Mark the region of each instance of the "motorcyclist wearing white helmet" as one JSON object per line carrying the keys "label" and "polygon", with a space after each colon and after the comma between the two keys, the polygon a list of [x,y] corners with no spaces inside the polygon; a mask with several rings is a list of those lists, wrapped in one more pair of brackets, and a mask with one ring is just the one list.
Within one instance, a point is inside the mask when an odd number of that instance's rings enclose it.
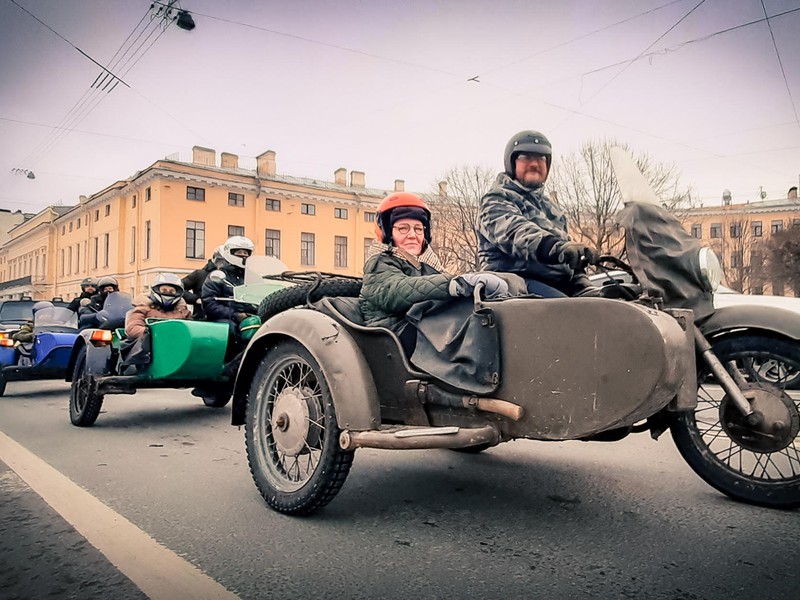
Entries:
{"label": "motorcyclist wearing white helmet", "polygon": [[125,330],[127,337],[133,339],[141,337],[147,329],[145,320],[149,318],[168,319],[186,319],[190,317],[188,306],[182,297],[184,290],[180,278],[173,273],[161,273],[152,285],[150,294],[138,296],[134,301],[134,308],[126,314]]}
{"label": "motorcyclist wearing white helmet", "polygon": [[253,241],[244,236],[232,236],[219,249],[220,258],[217,262],[218,269],[225,274],[226,281],[214,281],[208,277],[203,285],[202,292],[202,301],[207,321],[228,321],[239,324],[248,315],[242,307],[233,302],[221,302],[216,298],[233,298],[233,286],[239,286],[244,284],[245,263],[253,253],[255,247]]}

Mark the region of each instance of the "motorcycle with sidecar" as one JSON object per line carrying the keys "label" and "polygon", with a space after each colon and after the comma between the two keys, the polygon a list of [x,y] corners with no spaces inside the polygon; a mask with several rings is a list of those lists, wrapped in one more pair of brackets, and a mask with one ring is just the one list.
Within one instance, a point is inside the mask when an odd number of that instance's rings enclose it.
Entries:
{"label": "motorcycle with sidecar", "polygon": [[53,306],[40,309],[33,315],[33,341],[26,343],[14,342],[12,337],[14,330],[0,332],[0,397],[5,393],[7,382],[49,379],[64,379],[71,350],[78,333],[78,319],[76,314],[63,306]]}
{"label": "motorcycle with sidecar", "polygon": [[[137,390],[149,388],[194,388],[193,394],[201,397],[206,406],[217,408],[225,407],[230,400],[235,372],[226,367],[234,357],[239,341],[232,335],[230,323],[175,319],[148,319],[145,340],[136,346],[126,336],[124,326],[125,313],[131,308],[131,297],[117,292],[109,295],[100,316],[105,325],[81,332],[72,350],[67,371],[67,380],[72,383],[70,393],[70,418],[73,425],[85,427],[96,423],[106,395],[135,394]],[[236,302],[243,311],[255,313],[258,307],[253,302],[288,284],[279,282],[265,283],[262,273],[286,268],[284,264],[258,260],[265,257],[252,257],[254,262],[246,273],[245,285],[233,287],[234,297],[217,300]],[[261,323],[256,316],[239,325],[242,340],[246,343]],[[209,276],[221,280],[225,278],[223,271],[214,271]],[[139,360],[132,360],[132,352],[139,352]]]}
{"label": "motorcycle with sidecar", "polygon": [[753,373],[752,362],[775,361],[786,373],[800,369],[800,319],[793,313],[754,306],[713,309],[713,292],[722,275],[718,259],[662,207],[629,156],[616,148],[612,160],[625,207],[620,216],[625,232],[627,262],[608,260],[632,273],[634,283],[604,286],[601,297],[542,298],[527,296],[487,301],[478,295],[466,306],[418,321],[417,344],[410,357],[390,330],[365,326],[357,301],[359,281],[296,275],[296,287],[275,293],[260,306],[263,324],[249,344],[238,373],[233,397],[232,424],[245,426],[246,449],[253,480],[268,506],[291,515],[308,515],[330,502],[342,487],[358,448],[410,449],[447,448],[476,453],[512,439],[617,441],[632,433],[647,432],[655,439],[668,430],[687,464],[709,484],[734,499],[766,507],[793,508],[800,506],[800,457],[798,453],[800,402],[780,378],[767,382]]}

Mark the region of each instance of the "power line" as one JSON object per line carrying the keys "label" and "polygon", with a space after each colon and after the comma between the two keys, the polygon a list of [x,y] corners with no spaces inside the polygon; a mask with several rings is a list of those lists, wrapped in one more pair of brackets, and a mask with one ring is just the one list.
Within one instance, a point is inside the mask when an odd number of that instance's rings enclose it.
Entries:
{"label": "power line", "polygon": [[786,76],[784,68],[771,25],[770,19],[766,11],[763,0],[761,0],[761,4],[767,23],[773,45],[779,65],[788,96],[794,113],[795,120],[800,130],[800,121],[797,110]]}

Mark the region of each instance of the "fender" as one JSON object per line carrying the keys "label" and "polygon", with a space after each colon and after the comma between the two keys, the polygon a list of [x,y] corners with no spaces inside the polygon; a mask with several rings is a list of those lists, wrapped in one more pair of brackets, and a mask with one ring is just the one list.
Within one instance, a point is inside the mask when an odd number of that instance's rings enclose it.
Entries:
{"label": "fender", "polygon": [[96,346],[89,341],[91,336],[92,330],[86,330],[81,332],[76,339],[70,355],[65,376],[65,381],[71,382],[78,354],[82,348],[86,347],[87,357],[87,373],[104,375],[102,374],[108,374],[108,362],[112,349],[110,345]]}
{"label": "fender", "polygon": [[697,325],[701,332],[708,338],[737,329],[754,329],[774,333],[795,340],[800,340],[800,314],[785,309],[755,305],[737,305],[718,309],[709,317]]}
{"label": "fender", "polygon": [[247,347],[236,380],[233,397],[232,425],[243,425],[251,382],[254,374],[266,352],[277,343],[288,338],[296,340],[308,350],[320,366],[331,392],[339,427],[355,431],[377,429],[380,425],[380,405],[377,391],[371,372],[359,348],[347,331],[327,315],[311,309],[293,309],[278,314],[262,325]]}

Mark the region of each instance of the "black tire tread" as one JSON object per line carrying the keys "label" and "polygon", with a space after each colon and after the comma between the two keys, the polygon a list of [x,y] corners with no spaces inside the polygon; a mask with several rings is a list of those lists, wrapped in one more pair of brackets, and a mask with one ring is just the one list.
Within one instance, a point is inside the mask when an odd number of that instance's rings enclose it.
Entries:
{"label": "black tire tread", "polygon": [[[326,506],[338,493],[346,480],[353,462],[354,452],[342,450],[339,445],[340,430],[336,424],[334,411],[330,416],[334,426],[328,425],[329,440],[334,446],[329,455],[323,458],[314,475],[318,480],[312,488],[304,493],[275,493],[258,472],[257,465],[251,454],[253,441],[251,415],[254,408],[252,402],[248,402],[248,415],[245,425],[245,433],[249,468],[257,488],[267,504],[275,510],[284,514],[296,516],[306,516]],[[292,339],[279,344],[270,350],[261,362],[254,377],[250,392],[251,397],[255,395],[255,388],[264,378],[268,370],[276,360],[276,355],[285,350],[301,354],[313,367],[320,369],[316,362],[303,346]],[[333,410],[332,397],[328,399]],[[324,388],[328,387],[323,377]]]}
{"label": "black tire tread", "polygon": [[103,395],[94,394],[87,401],[83,411],[77,411],[74,406],[74,397],[77,387],[83,377],[83,372],[85,369],[87,349],[82,347],[76,359],[72,380],[72,384],[70,389],[69,406],[70,418],[73,425],[81,427],[88,427],[94,425],[100,413],[104,399]]}
{"label": "black tire tread", "polygon": [[[263,299],[258,308],[258,315],[263,323],[273,316],[294,307],[304,305],[307,300],[309,291],[315,284],[311,282],[304,283],[282,289],[272,293]],[[322,280],[317,288],[311,294],[310,301],[315,302],[324,297],[358,297],[361,289],[362,281],[350,278],[331,278]]]}
{"label": "black tire tread", "polygon": [[[707,483],[724,494],[734,499],[752,504],[771,508],[790,509],[800,508],[800,476],[787,483],[772,483],[756,481],[742,474],[733,472],[719,465],[711,455],[711,450],[700,441],[696,443],[694,412],[676,413],[671,426],[672,438],[679,452],[693,470]],[[710,341],[715,354],[725,363],[725,355],[748,348],[757,349],[765,349],[800,363],[800,349],[796,344],[781,338],[750,334],[733,335]],[[698,376],[704,369],[698,357]]]}

